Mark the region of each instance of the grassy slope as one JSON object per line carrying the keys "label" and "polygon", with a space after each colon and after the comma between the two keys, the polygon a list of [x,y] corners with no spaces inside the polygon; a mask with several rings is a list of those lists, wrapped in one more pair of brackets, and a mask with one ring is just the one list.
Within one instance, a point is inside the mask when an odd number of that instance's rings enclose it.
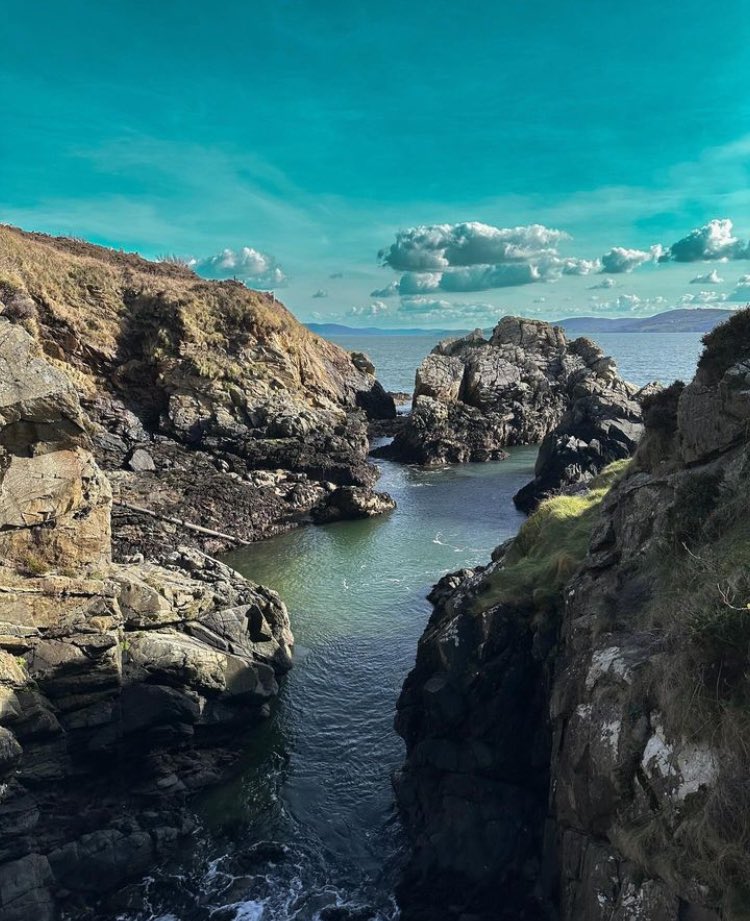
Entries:
{"label": "grassy slope", "polygon": [[[122,357],[123,343],[130,334],[140,332],[158,361],[180,361],[197,376],[242,385],[250,378],[274,379],[285,387],[302,391],[306,397],[342,402],[348,399],[344,378],[353,371],[348,353],[304,328],[284,306],[267,294],[250,290],[240,283],[203,281],[186,267],[170,263],[152,263],[140,257],[65,238],[53,238],[0,225],[0,299],[8,300],[14,292],[29,293],[43,308],[41,324],[55,331],[54,342],[42,344],[51,355],[73,363],[85,374],[102,365],[116,366]],[[38,336],[32,318],[25,321]]]}

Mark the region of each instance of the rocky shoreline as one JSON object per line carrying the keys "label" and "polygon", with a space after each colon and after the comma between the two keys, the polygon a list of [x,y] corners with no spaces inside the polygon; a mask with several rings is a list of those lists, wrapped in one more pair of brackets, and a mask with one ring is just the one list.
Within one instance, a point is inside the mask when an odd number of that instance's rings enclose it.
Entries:
{"label": "rocky shoreline", "polygon": [[412,411],[399,421],[392,444],[378,449],[377,455],[426,466],[503,459],[509,446],[542,443],[534,481],[515,497],[519,508],[528,512],[546,497],[568,487],[591,480],[608,463],[631,456],[643,431],[640,401],[656,388],[652,385],[641,390],[621,379],[614,361],[586,337],[569,341],[561,328],[546,322],[508,316],[501,319],[487,340],[480,329],[462,338],[444,340],[424,359],[416,374]]}
{"label": "rocky shoreline", "polygon": [[[396,405],[379,384],[365,356],[349,354],[303,329],[279,302],[235,283],[206,283],[181,266],[148,263],[138,257],[4,227],[0,229],[0,787],[0,914],[5,921],[54,919],[96,917],[98,902],[166,857],[195,826],[188,797],[223,776],[277,694],[279,680],[292,664],[293,639],[286,609],[275,592],[246,580],[214,558],[215,553],[304,524],[382,514],[395,504],[373,488],[378,472],[368,461],[367,419],[393,419]],[[113,904],[98,916],[114,916]]]}
{"label": "rocky shoreline", "polygon": [[548,919],[563,921],[708,921],[745,918],[750,848],[744,829],[748,815],[747,676],[748,532],[750,389],[750,310],[709,334],[696,377],[686,388],[679,383],[644,400],[646,433],[632,461],[611,465],[583,491],[545,501],[512,540],[496,549],[489,566],[444,577],[432,593],[435,609],[419,645],[417,660],[400,696],[396,726],[408,746],[405,765],[396,779],[397,799],[412,848],[398,891],[402,921]]}

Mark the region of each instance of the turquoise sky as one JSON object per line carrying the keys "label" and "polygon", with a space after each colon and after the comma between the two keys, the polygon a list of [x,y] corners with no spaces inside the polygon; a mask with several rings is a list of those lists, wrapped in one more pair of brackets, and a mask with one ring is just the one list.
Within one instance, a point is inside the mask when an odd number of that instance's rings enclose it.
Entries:
{"label": "turquoise sky", "polygon": [[[187,0],[5,1],[0,72],[0,220],[32,229],[79,236],[156,257],[170,252],[195,259],[198,270],[212,276],[235,274],[271,288],[300,316],[365,325],[477,326],[508,310],[554,317],[579,313],[647,313],[682,304],[739,304],[750,286],[750,8],[745,0],[712,5],[692,0],[611,2],[606,0],[460,2],[387,0],[228,0],[214,5]],[[522,230],[533,223],[564,232],[569,238]],[[408,232],[419,225],[442,225],[439,231]],[[706,228],[675,248],[695,228]]]}

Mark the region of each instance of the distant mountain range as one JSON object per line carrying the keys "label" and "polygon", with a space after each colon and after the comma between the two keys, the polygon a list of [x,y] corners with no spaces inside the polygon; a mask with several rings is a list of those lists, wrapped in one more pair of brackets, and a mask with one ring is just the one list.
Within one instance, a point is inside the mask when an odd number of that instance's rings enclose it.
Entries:
{"label": "distant mountain range", "polygon": [[[686,308],[672,310],[648,317],[633,318],[573,317],[552,322],[563,327],[568,334],[595,333],[634,333],[651,332],[655,333],[686,332],[700,333],[707,332],[731,316],[733,311],[727,309],[707,308]],[[368,327],[354,327],[333,323],[310,323],[306,326],[312,331],[324,337],[333,336],[431,336],[437,339],[446,336],[460,336],[470,330],[412,328],[404,329]]]}
{"label": "distant mountain range", "polygon": [[555,321],[556,325],[562,326],[568,334],[591,333],[602,333],[651,332],[658,333],[681,332],[708,332],[716,325],[728,319],[732,314],[733,310],[709,308],[686,308],[670,310],[650,317],[631,318],[576,317]]}
{"label": "distant mountain range", "polygon": [[354,327],[333,323],[306,323],[307,328],[317,334],[324,337],[340,335],[363,336],[432,336],[438,338],[449,336],[459,336],[470,332],[470,330],[413,328],[387,328],[365,327]]}

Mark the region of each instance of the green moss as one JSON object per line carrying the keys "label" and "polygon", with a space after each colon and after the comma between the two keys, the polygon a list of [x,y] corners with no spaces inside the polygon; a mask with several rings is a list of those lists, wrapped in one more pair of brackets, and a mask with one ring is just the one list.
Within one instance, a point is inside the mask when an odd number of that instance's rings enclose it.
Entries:
{"label": "green moss", "polygon": [[587,553],[593,527],[598,517],[602,500],[629,465],[629,460],[621,460],[610,465],[592,482],[590,490],[583,495],[554,497],[543,502],[523,525],[507,553],[502,567],[489,574],[476,604],[477,608],[484,610],[498,603],[527,603],[537,609],[545,609],[556,604],[566,583],[583,561]]}

